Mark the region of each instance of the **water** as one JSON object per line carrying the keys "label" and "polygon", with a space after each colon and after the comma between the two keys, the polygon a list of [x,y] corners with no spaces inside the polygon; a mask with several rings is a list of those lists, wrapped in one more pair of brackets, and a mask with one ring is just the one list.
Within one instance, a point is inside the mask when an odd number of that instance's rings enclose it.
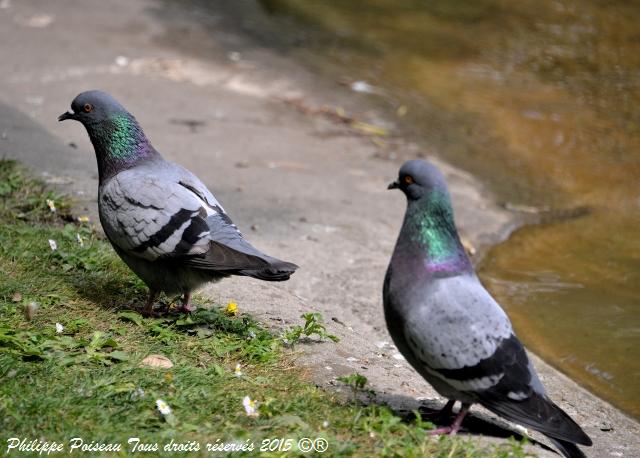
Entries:
{"label": "water", "polygon": [[509,313],[522,340],[538,354],[594,392],[634,416],[640,417],[640,236],[640,3],[636,1],[558,1],[362,0],[309,2],[305,0],[265,0],[258,2],[265,18],[243,15],[238,3],[226,4],[240,27],[263,43],[277,49],[336,79],[363,80],[383,90],[382,104],[388,108],[404,134],[420,140],[444,158],[480,177],[505,204],[532,207],[535,211],[583,209],[572,218],[542,218],[543,224],[526,226],[489,252],[480,267],[480,276]]}

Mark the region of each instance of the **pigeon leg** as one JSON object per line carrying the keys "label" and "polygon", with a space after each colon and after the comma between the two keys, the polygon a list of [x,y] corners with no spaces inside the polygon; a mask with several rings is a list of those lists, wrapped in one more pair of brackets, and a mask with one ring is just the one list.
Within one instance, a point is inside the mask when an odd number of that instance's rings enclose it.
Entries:
{"label": "pigeon leg", "polygon": [[444,407],[439,410],[434,411],[430,410],[428,412],[421,410],[420,411],[421,416],[423,420],[431,420],[433,421],[444,420],[450,417],[452,413],[452,410],[455,404],[456,400],[450,400],[446,403]]}
{"label": "pigeon leg", "polygon": [[461,409],[455,419],[451,426],[438,428],[434,430],[428,431],[428,435],[443,435],[441,434],[455,435],[459,430],[463,420],[467,413],[471,405],[467,403],[462,403]]}
{"label": "pigeon leg", "polygon": [[154,316],[153,307],[155,301],[159,293],[158,291],[150,289],[149,294],[149,296],[145,305],[142,311],[142,315],[146,317],[150,317]]}
{"label": "pigeon leg", "polygon": [[179,312],[186,313],[191,313],[195,311],[196,307],[191,305],[190,302],[191,293],[189,292],[185,292],[184,294],[182,306],[178,309]]}

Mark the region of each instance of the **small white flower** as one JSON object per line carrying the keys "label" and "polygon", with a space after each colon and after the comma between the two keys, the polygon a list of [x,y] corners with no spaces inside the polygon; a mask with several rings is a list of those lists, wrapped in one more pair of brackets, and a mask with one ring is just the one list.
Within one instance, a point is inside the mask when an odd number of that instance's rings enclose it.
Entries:
{"label": "small white flower", "polygon": [[244,374],[243,373],[241,370],[241,365],[238,363],[237,363],[234,370],[234,373],[236,377],[240,377]]}
{"label": "small white flower", "polygon": [[250,396],[245,396],[242,402],[247,416],[252,417],[257,417],[260,415],[257,411],[257,404],[255,400],[251,400]]}
{"label": "small white flower", "polygon": [[58,323],[55,324],[56,332],[56,333],[61,334],[64,330],[64,328],[62,324]]}
{"label": "small white flower", "polygon": [[324,428],[328,428],[330,424],[328,420],[324,420],[326,421],[323,421],[322,426]]}
{"label": "small white flower", "polygon": [[163,400],[161,399],[157,399],[156,401],[156,405],[159,412],[164,416],[170,415],[172,411],[168,404]]}
{"label": "small white flower", "polygon": [[55,203],[54,201],[50,199],[46,199],[46,203],[49,208],[51,212],[55,213],[56,211]]}
{"label": "small white flower", "polygon": [[79,233],[76,233],[76,239],[79,245],[82,247],[84,246],[84,243],[83,239]]}
{"label": "small white flower", "polygon": [[55,240],[51,239],[49,239],[48,242],[52,251],[56,251],[57,249],[57,242]]}
{"label": "small white flower", "polygon": [[138,387],[139,388],[136,388],[132,394],[132,399],[140,399],[145,397],[145,392],[142,388]]}

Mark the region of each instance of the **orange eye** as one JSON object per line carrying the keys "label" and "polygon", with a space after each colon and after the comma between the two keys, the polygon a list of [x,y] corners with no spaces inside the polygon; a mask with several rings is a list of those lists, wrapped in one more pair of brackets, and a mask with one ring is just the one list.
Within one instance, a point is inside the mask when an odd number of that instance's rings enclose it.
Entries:
{"label": "orange eye", "polygon": [[404,183],[407,185],[413,184],[414,182],[414,180],[412,176],[410,175],[406,175],[404,178]]}
{"label": "orange eye", "polygon": [[90,104],[88,103],[83,106],[83,111],[86,113],[88,113],[92,111],[93,110],[93,106]]}

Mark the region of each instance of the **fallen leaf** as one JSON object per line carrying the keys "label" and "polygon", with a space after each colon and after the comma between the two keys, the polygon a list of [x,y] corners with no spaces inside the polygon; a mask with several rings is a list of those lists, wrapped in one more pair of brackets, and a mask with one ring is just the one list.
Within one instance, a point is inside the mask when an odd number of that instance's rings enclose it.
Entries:
{"label": "fallen leaf", "polygon": [[19,292],[15,292],[12,296],[12,301],[15,302],[20,302],[22,299],[22,294]]}
{"label": "fallen leaf", "polygon": [[383,127],[359,121],[355,121],[351,123],[351,127],[364,133],[370,135],[385,136],[389,135],[389,131]]}
{"label": "fallen leaf", "polygon": [[117,315],[120,319],[130,321],[134,323],[139,326],[143,325],[144,321],[143,317],[139,314],[135,312],[131,311],[124,311],[126,312],[121,312]]}
{"label": "fallen leaf", "polygon": [[173,367],[173,363],[166,357],[162,355],[153,354],[148,356],[141,361],[140,366],[144,366],[156,368],[163,368],[167,369]]}

